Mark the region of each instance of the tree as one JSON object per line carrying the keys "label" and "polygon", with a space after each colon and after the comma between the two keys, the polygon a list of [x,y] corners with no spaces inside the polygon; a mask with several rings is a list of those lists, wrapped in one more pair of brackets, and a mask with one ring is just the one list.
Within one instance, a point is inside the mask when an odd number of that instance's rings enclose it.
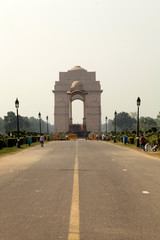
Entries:
{"label": "tree", "polygon": [[4,121],[1,117],[0,120],[0,134],[4,134],[5,133],[4,126]]}
{"label": "tree", "polygon": [[107,126],[108,132],[110,132],[114,131],[114,121],[110,119],[109,120]]}
{"label": "tree", "polygon": [[155,127],[157,128],[157,124],[156,120],[152,119],[154,118],[146,117],[141,117],[139,123],[140,121],[140,129],[144,132],[148,131],[147,130],[152,128]]}
{"label": "tree", "polygon": [[131,118],[137,119],[137,112],[132,112],[129,114]]}
{"label": "tree", "polygon": [[[122,112],[118,114],[117,117],[117,121],[116,119],[117,125],[117,130],[120,131],[128,131],[135,130],[136,122],[136,120],[129,115],[129,114],[125,112]],[[113,123],[114,125],[114,120]]]}
{"label": "tree", "polygon": [[6,117],[5,115],[4,118],[4,129],[7,131],[12,131],[17,129],[17,120],[16,116],[14,112],[8,112]]}
{"label": "tree", "polygon": [[160,111],[158,115],[157,114],[157,119],[156,120],[158,129],[160,130]]}
{"label": "tree", "polygon": [[[29,118],[27,117],[23,117],[19,115],[19,125],[20,131],[32,132],[36,132],[38,133],[40,132],[39,123],[39,119],[37,119],[33,117]],[[14,112],[8,112],[6,117],[5,115],[4,118],[4,128],[6,132],[17,131],[17,117]],[[46,133],[47,131],[47,123],[45,121],[41,120],[41,127],[42,133]],[[50,124],[48,124],[50,134],[52,131],[53,133],[53,126]]]}
{"label": "tree", "polygon": [[157,119],[160,120],[160,111],[158,115],[157,114]]}
{"label": "tree", "polygon": [[152,132],[155,133],[157,132],[157,127],[152,127]]}

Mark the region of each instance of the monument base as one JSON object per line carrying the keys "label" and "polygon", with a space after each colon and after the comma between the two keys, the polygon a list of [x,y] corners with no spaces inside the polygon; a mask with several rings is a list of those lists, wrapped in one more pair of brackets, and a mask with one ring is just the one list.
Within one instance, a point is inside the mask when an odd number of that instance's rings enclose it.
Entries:
{"label": "monument base", "polygon": [[88,134],[87,129],[85,124],[71,124],[70,123],[69,128],[68,134],[77,134],[78,137],[81,137],[86,138]]}

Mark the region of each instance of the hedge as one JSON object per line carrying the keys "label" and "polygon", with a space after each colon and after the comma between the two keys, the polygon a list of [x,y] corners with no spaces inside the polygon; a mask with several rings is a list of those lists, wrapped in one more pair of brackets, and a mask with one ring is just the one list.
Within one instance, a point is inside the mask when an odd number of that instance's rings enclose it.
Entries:
{"label": "hedge", "polygon": [[134,144],[134,137],[129,137],[128,139],[128,143],[133,144]]}
{"label": "hedge", "polygon": [[16,146],[17,140],[16,138],[10,138],[5,141],[6,143],[7,148],[8,147],[11,147]]}
{"label": "hedge", "polygon": [[32,142],[39,142],[40,137],[34,136],[32,136]]}
{"label": "hedge", "polygon": [[6,147],[6,144],[4,140],[0,140],[0,149],[3,149],[1,148]]}

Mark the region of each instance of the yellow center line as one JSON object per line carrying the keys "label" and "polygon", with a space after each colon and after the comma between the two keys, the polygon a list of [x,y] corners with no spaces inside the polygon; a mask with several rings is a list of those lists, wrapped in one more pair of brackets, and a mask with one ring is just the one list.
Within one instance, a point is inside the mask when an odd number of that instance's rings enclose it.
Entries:
{"label": "yellow center line", "polygon": [[76,141],[76,154],[75,158],[74,173],[73,185],[72,200],[71,208],[70,219],[69,229],[68,240],[80,240],[80,232],[79,225],[80,221],[79,212],[79,182],[78,165],[78,141]]}

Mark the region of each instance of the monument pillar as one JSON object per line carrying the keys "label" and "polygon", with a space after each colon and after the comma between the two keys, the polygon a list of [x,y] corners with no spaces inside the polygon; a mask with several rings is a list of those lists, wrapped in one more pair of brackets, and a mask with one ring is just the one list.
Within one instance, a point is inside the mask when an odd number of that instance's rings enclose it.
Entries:
{"label": "monument pillar", "polygon": [[69,101],[69,125],[72,125],[72,101],[70,96]]}
{"label": "monument pillar", "polygon": [[86,130],[86,105],[85,96],[84,94],[83,101],[83,108],[84,112],[83,123],[83,130]]}

